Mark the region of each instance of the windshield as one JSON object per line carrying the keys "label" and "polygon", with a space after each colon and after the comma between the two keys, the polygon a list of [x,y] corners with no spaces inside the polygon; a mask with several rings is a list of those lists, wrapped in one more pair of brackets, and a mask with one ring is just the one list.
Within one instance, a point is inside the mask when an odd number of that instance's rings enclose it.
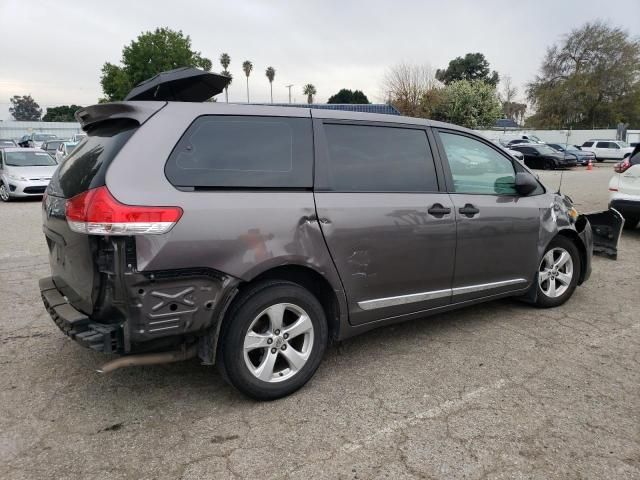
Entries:
{"label": "windshield", "polygon": [[6,159],[5,162],[7,166],[21,167],[36,166],[53,166],[57,164],[53,158],[48,153],[44,152],[22,151],[15,152],[5,152]]}
{"label": "windshield", "polygon": [[34,140],[39,142],[48,140],[56,138],[56,135],[50,134],[35,134],[34,136]]}
{"label": "windshield", "polygon": [[557,154],[557,151],[546,145],[541,145],[543,146],[537,146],[535,147],[538,152],[542,154]]}
{"label": "windshield", "polygon": [[624,141],[617,141],[618,145],[622,148],[627,148],[631,146],[626,142]]}

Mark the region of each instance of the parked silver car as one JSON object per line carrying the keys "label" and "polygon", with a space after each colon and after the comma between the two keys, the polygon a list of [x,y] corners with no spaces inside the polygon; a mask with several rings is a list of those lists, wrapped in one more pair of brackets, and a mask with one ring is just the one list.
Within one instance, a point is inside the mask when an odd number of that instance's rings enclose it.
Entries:
{"label": "parked silver car", "polygon": [[30,148],[11,147],[0,149],[0,200],[7,202],[13,198],[35,196],[42,196],[58,164],[49,154],[38,148]]}
{"label": "parked silver car", "polygon": [[43,301],[53,320],[65,334],[95,351],[125,355],[102,366],[103,372],[126,366],[175,361],[197,356],[206,364],[217,364],[226,379],[243,393],[259,399],[275,399],[304,386],[317,369],[329,341],[347,338],[377,327],[509,296],[517,296],[539,307],[555,307],[565,302],[591,273],[592,230],[586,217],[577,213],[568,197],[547,190],[526,167],[488,140],[467,129],[424,119],[329,110],[216,103],[130,101],[87,107],[76,114],[88,136],[60,166],[48,188],[43,207],[43,226],[50,254],[51,275],[39,281]]}

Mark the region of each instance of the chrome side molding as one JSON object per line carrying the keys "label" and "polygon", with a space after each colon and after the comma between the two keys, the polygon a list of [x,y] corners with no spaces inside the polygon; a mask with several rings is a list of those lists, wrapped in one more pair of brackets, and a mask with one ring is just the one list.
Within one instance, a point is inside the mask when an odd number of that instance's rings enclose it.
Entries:
{"label": "chrome side molding", "polygon": [[446,289],[389,297],[367,300],[358,302],[358,306],[363,310],[370,310],[387,307],[407,304],[442,298],[453,295],[460,295],[509,286],[522,284],[526,284],[528,280],[521,278],[518,278],[501,281]]}
{"label": "chrome side molding", "polygon": [[358,302],[359,307],[364,310],[370,310],[392,306],[419,302],[446,297],[451,295],[451,289],[445,289],[443,290],[439,290],[412,294],[399,296],[382,298],[369,300]]}

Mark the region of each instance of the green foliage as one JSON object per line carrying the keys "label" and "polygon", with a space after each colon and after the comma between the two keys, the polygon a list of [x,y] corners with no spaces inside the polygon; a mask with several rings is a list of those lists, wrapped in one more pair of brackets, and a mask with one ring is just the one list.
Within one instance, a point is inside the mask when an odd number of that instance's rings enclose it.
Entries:
{"label": "green foliage", "polygon": [[42,115],[42,110],[32,97],[30,95],[20,96],[17,95],[10,98],[11,107],[8,110],[15,120],[22,121],[39,121]]}
{"label": "green foliage", "polygon": [[271,66],[266,69],[265,74],[268,79],[270,83],[272,83],[275,77],[276,70]]}
{"label": "green foliage", "polygon": [[633,128],[640,128],[640,40],[633,38],[625,31],[602,22],[593,22],[572,31],[558,44],[553,45],[548,49],[538,75],[528,86],[528,98],[536,109],[536,113],[527,119],[527,125],[539,128],[594,128],[611,127],[620,122],[628,123]]}
{"label": "green foliage", "polygon": [[435,75],[436,79],[447,85],[460,80],[466,80],[470,81],[479,80],[483,81],[495,87],[499,81],[499,74],[495,71],[490,71],[489,63],[482,53],[467,53],[464,58],[458,57],[450,61],[448,67],[444,70],[438,69]]}
{"label": "green foliage", "polygon": [[313,102],[313,98],[317,93],[315,86],[312,84],[306,84],[303,88],[303,94],[307,96],[307,100],[308,104],[312,104]]}
{"label": "green foliage", "polygon": [[64,106],[52,107],[47,108],[46,113],[42,119],[43,121],[60,122],[72,122],[76,121],[74,114],[83,107],[76,105],[62,105]]}
{"label": "green foliage", "polygon": [[362,91],[358,90],[353,91],[349,89],[341,89],[338,93],[334,95],[329,98],[328,103],[333,104],[368,104],[370,103],[367,97]]}
{"label": "green foliage", "polygon": [[113,101],[122,100],[135,85],[163,71],[187,66],[200,68],[209,71],[212,66],[211,60],[201,56],[200,52],[193,51],[191,47],[191,39],[180,31],[175,31],[168,28],[158,28],[152,32],[144,32],[128,45],[123,48],[121,61],[122,67],[106,62],[102,68],[101,85],[107,101]]}
{"label": "green foliage", "polygon": [[470,128],[479,128],[493,126],[502,113],[502,106],[494,87],[482,80],[459,80],[439,89],[433,89],[425,93],[423,100],[423,112],[430,118],[455,124]]}

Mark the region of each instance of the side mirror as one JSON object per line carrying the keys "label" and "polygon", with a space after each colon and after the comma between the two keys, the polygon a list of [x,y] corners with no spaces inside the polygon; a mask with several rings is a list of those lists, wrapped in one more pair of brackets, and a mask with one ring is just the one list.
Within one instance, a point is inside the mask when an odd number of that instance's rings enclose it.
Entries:
{"label": "side mirror", "polygon": [[536,190],[538,186],[536,179],[530,174],[525,172],[517,172],[515,179],[515,188],[518,194],[522,196],[526,196]]}

